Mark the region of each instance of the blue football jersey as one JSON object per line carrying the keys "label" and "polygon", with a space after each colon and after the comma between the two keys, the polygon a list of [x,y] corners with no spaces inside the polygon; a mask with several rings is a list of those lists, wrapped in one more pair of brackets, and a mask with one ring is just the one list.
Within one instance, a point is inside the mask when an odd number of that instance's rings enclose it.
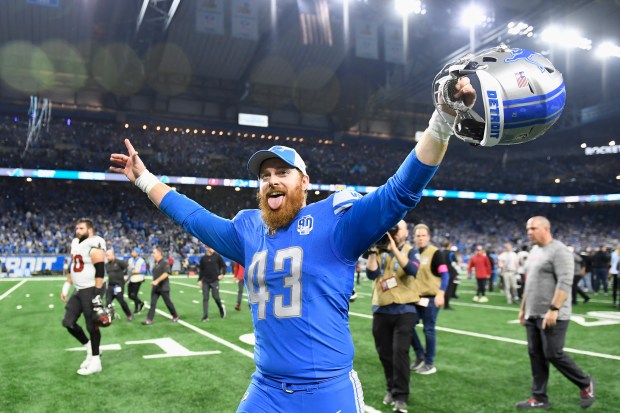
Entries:
{"label": "blue football jersey", "polygon": [[352,293],[355,265],[359,256],[374,242],[382,236],[419,202],[421,192],[437,168],[421,164],[412,152],[396,174],[384,185],[364,196],[349,190],[340,191],[321,201],[305,206],[290,224],[270,235],[259,210],[240,211],[232,221],[211,213],[193,201],[173,191],[166,195],[160,205],[161,210],[203,242],[234,261],[244,263],[246,286],[251,306],[256,339],[254,354],[257,370],[263,375],[282,382],[293,383],[315,382],[348,373],[352,368],[354,350],[348,323],[349,297]]}
{"label": "blue football jersey", "polygon": [[334,243],[333,235],[342,212],[334,210],[333,195],[327,199],[304,207],[289,226],[279,230],[273,235],[269,235],[258,210],[241,211],[234,220],[235,227],[243,240],[245,251],[252,252],[246,256],[245,280],[251,306],[256,338],[255,361],[259,372],[276,380],[298,381],[321,380],[346,373],[352,369],[353,345],[348,324],[348,302],[353,289],[353,275],[355,263],[341,257]]}

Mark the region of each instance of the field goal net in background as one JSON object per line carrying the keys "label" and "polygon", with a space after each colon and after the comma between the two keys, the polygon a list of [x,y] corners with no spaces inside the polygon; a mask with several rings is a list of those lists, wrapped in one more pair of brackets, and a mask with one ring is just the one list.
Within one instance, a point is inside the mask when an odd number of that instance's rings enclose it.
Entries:
{"label": "field goal net in background", "polygon": [[30,106],[28,112],[28,130],[27,139],[24,151],[21,158],[24,158],[29,148],[37,142],[41,131],[44,126],[48,132],[51,118],[52,106],[52,102],[46,98],[40,99],[36,96],[30,96]]}

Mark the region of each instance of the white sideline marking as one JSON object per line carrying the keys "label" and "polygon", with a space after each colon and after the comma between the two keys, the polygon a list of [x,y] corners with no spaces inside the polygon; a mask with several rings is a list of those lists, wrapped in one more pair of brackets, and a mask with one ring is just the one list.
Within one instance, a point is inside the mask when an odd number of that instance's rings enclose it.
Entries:
{"label": "white sideline marking", "polygon": [[[436,326],[436,330],[479,338],[522,345],[527,345],[526,341],[507,338],[478,333],[471,332]],[[564,351],[577,354],[589,355],[595,357],[620,361],[620,356],[606,354],[569,348],[564,348]],[[349,312],[350,315],[362,318],[372,319],[371,315]]]}
{"label": "white sideline marking", "polygon": [[17,284],[0,296],[0,301],[1,301],[15,290],[23,285],[28,280],[23,280]]}

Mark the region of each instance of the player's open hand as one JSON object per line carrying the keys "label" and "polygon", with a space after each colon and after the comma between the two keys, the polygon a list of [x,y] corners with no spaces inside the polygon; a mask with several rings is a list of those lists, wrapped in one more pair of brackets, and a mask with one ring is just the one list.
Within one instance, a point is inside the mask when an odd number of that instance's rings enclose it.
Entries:
{"label": "player's open hand", "polygon": [[116,153],[111,154],[110,161],[119,166],[111,166],[109,169],[113,172],[124,174],[133,183],[146,169],[137,152],[132,145],[128,138],[124,142],[128,151],[128,155]]}

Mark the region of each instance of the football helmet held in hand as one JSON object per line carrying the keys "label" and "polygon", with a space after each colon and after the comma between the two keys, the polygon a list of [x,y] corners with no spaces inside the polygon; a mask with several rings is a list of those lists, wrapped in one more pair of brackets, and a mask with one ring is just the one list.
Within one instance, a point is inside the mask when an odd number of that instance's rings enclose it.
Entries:
{"label": "football helmet held in hand", "polygon": [[[522,143],[538,138],[546,132],[559,118],[565,105],[566,93],[562,75],[551,62],[540,54],[529,50],[508,48],[505,44],[470,55],[448,64],[438,73],[433,82],[433,97],[436,108],[440,109],[439,94],[443,95],[445,103],[457,112],[456,120],[450,124],[455,136],[470,144],[484,146],[506,145]],[[459,78],[467,75],[478,93],[477,105],[470,108],[453,98],[454,86]]]}
{"label": "football helmet held in hand", "polygon": [[107,327],[111,325],[115,315],[113,304],[109,304],[105,307],[98,307],[94,308],[94,312],[95,320],[98,326],[103,327]]}

